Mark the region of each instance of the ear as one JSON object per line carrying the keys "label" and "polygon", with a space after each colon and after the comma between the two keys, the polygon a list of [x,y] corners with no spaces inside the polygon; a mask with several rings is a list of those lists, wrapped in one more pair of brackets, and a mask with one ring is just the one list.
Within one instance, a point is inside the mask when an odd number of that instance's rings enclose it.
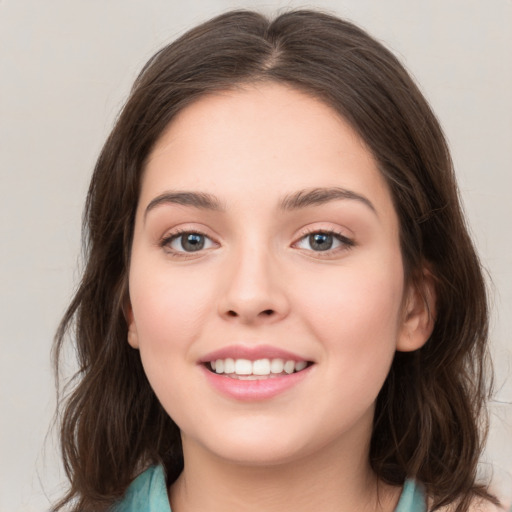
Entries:
{"label": "ear", "polygon": [[124,309],[124,313],[128,328],[127,339],[130,346],[135,349],[139,349],[139,343],[137,330],[132,307],[128,302]]}
{"label": "ear", "polygon": [[406,291],[403,309],[403,315],[401,328],[397,343],[396,350],[405,352],[417,350],[422,347],[428,340],[432,333],[435,323],[436,307],[435,278],[429,270],[424,268],[418,279],[412,279]]}

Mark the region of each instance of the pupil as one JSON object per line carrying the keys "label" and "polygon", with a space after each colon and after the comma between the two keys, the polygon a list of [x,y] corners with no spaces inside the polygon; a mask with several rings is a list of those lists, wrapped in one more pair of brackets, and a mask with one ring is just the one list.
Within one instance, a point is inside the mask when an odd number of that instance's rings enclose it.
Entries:
{"label": "pupil", "polygon": [[201,250],[204,246],[204,236],[199,234],[195,234],[191,233],[192,234],[188,234],[182,238],[182,246],[184,250],[191,252]]}
{"label": "pupil", "polygon": [[315,233],[317,234],[310,235],[309,239],[311,247],[315,250],[322,251],[328,250],[332,247],[333,243],[333,236],[329,234],[323,233]]}

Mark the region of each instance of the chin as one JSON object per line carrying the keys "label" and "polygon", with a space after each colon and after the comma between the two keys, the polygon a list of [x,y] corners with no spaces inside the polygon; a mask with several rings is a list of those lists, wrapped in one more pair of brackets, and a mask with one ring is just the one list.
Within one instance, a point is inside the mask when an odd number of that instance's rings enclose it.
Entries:
{"label": "chin", "polygon": [[[250,425],[243,426],[239,424],[236,428],[224,428],[217,431],[211,428],[206,436],[196,436],[194,444],[201,446],[203,450],[209,452],[216,457],[232,463],[244,466],[269,466],[287,463],[301,457],[305,449],[305,445],[301,440],[296,429],[273,429],[258,422],[254,422]],[[291,432],[295,435],[284,434],[284,432]]]}
{"label": "chin", "polygon": [[216,450],[216,454],[219,458],[236,465],[251,467],[263,467],[283,465],[294,461],[301,458],[301,450],[294,447],[283,446],[277,442],[271,445],[267,442],[264,446],[258,443],[246,444],[240,446],[236,445],[229,446],[226,450]]}

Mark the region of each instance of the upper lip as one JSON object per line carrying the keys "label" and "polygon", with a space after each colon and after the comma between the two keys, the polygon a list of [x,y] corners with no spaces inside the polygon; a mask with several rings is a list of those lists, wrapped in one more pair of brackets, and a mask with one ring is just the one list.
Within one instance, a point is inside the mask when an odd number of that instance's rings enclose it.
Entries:
{"label": "upper lip", "polygon": [[260,359],[275,359],[292,360],[297,362],[310,360],[292,352],[268,345],[244,345],[238,344],[236,345],[230,345],[214,351],[207,354],[200,359],[199,362],[201,364],[217,360],[230,358],[235,359],[247,359],[253,361]]}

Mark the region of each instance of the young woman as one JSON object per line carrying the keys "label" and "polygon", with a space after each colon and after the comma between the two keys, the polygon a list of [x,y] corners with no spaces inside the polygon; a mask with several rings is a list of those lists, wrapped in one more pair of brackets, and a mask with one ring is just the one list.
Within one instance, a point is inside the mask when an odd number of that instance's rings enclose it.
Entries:
{"label": "young woman", "polygon": [[197,27],[155,55],[144,68],[100,156],[91,183],[86,208],[87,265],[79,289],[64,318],[56,338],[56,361],[67,333],[73,326],[80,368],[76,387],[67,399],[62,416],[62,450],[71,488],[55,509],[141,511],[293,510],[352,511],[494,510],[498,502],[475,477],[483,441],[487,323],[485,288],[479,263],[465,226],[448,149],[438,122],[410,77],[392,54],[362,30],[335,17],[311,11],[293,11],[270,20],[256,13],[236,10]]}

